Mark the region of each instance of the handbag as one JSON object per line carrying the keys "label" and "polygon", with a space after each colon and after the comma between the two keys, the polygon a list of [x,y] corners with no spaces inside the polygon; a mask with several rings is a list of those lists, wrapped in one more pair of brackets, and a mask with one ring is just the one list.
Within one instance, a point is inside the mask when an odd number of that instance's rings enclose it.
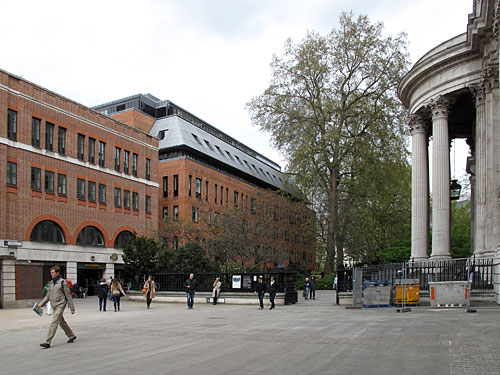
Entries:
{"label": "handbag", "polygon": [[142,291],[142,293],[147,293],[147,289],[145,288],[143,288]]}

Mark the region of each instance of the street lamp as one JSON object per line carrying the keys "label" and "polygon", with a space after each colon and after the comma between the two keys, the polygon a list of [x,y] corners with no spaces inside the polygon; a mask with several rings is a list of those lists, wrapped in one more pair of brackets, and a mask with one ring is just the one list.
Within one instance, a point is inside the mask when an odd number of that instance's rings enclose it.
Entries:
{"label": "street lamp", "polygon": [[460,197],[461,190],[461,186],[456,179],[452,179],[454,180],[451,180],[450,189],[450,200],[458,200]]}

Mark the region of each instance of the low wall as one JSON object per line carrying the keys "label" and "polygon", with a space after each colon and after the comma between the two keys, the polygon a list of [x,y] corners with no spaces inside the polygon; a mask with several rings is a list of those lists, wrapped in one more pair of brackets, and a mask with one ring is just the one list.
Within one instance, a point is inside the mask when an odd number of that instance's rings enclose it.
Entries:
{"label": "low wall", "polygon": [[[252,305],[258,306],[259,302],[257,294],[251,293],[221,293],[220,298],[222,298],[225,304]],[[155,295],[154,302],[175,303],[186,303],[186,292],[157,292]],[[196,304],[206,304],[207,299],[212,297],[212,292],[196,292],[194,302]],[[141,292],[135,291],[131,291],[127,294],[130,300],[141,301],[145,301],[145,295]],[[277,293],[275,300],[275,305],[284,305],[285,299],[285,293]],[[267,292],[264,301],[264,305],[270,305]]]}

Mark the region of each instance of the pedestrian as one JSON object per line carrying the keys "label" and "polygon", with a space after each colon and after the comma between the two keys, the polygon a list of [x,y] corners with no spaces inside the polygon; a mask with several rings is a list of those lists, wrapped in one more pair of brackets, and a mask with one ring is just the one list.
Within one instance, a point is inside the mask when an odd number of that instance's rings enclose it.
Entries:
{"label": "pedestrian", "polygon": [[310,292],[309,298],[315,300],[315,299],[316,281],[315,276],[311,276],[310,287],[309,294]]}
{"label": "pedestrian", "polygon": [[146,289],[146,294],[145,292],[147,307],[147,309],[150,309],[150,307],[152,300],[155,296],[155,294],[156,288],[154,280],[152,280],[152,276],[150,274],[143,287],[143,289]]}
{"label": "pedestrian", "polygon": [[220,294],[221,284],[220,279],[221,278],[217,277],[214,282],[213,285],[212,298],[213,296],[213,305],[215,305],[217,304],[217,300]]}
{"label": "pedestrian", "polygon": [[[42,296],[44,297],[46,296],[48,292],[48,288],[49,288],[51,282],[49,281],[43,288],[42,292]],[[47,315],[52,315],[52,308],[49,300],[46,305],[47,307]]]}
{"label": "pedestrian", "polygon": [[106,282],[108,286],[109,287],[110,287],[112,282],[114,278],[115,277],[111,275],[107,281]]}
{"label": "pedestrian", "polygon": [[333,289],[336,290],[337,288],[338,277],[336,276],[335,276],[333,285]]}
{"label": "pedestrian", "polygon": [[99,311],[106,311],[106,307],[108,295],[108,286],[106,282],[106,279],[102,278],[98,286],[98,290],[97,292],[99,300]]}
{"label": "pedestrian", "polygon": [[113,300],[114,307],[114,311],[120,311],[120,299],[122,295],[124,296],[126,295],[118,279],[114,278],[111,283],[110,290]]}
{"label": "pedestrian", "polygon": [[193,309],[194,307],[194,299],[196,287],[196,280],[193,273],[191,273],[189,277],[185,282],[185,288],[186,292],[188,309]]}
{"label": "pedestrian", "polygon": [[48,288],[47,294],[38,305],[38,307],[42,307],[50,301],[53,310],[53,314],[47,338],[40,346],[44,348],[50,348],[51,342],[59,325],[61,326],[68,338],[67,343],[71,343],[76,340],[76,336],[71,329],[64,318],[63,314],[67,304],[68,305],[73,315],[76,312],[67,281],[62,278],[59,265],[54,267],[50,268],[50,274],[52,279]]}
{"label": "pedestrian", "polygon": [[310,287],[311,287],[311,283],[308,277],[307,276],[304,283],[304,287],[303,296],[305,299],[306,300],[308,300]]}
{"label": "pedestrian", "polygon": [[270,279],[269,294],[269,300],[271,304],[271,307],[268,309],[271,310],[275,308],[275,302],[274,302],[276,294],[278,290],[277,284],[274,277],[271,277]]}
{"label": "pedestrian", "polygon": [[264,308],[263,301],[266,290],[266,286],[264,282],[263,281],[263,277],[261,276],[258,277],[258,282],[256,285],[256,289],[254,293],[258,293],[260,307],[258,308],[262,310]]}

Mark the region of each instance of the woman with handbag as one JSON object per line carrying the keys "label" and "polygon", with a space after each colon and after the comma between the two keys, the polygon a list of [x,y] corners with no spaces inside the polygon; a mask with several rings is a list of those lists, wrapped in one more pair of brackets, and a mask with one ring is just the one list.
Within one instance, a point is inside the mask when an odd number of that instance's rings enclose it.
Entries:
{"label": "woman with handbag", "polygon": [[117,310],[120,311],[120,299],[121,295],[126,296],[126,295],[118,279],[114,278],[112,282],[110,288],[111,294],[113,299],[114,307],[114,311],[116,312]]}
{"label": "woman with handbag", "polygon": [[147,308],[150,309],[151,302],[155,295],[155,283],[153,279],[152,281],[152,276],[150,275],[146,281],[144,285],[142,290],[145,294],[146,298]]}

